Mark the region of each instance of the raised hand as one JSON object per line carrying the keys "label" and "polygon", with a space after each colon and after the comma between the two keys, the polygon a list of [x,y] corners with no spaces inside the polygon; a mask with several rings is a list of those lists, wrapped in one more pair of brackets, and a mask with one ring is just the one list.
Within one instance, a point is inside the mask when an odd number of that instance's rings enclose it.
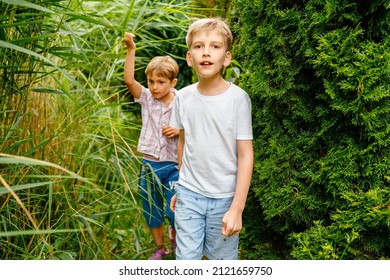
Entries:
{"label": "raised hand", "polygon": [[128,49],[135,49],[136,47],[134,40],[135,35],[133,33],[125,32],[124,38],[123,39],[126,44]]}

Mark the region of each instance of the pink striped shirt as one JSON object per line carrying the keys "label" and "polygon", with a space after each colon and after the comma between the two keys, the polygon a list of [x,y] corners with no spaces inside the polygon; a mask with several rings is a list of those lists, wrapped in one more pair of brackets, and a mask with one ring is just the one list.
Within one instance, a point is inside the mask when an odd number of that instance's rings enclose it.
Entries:
{"label": "pink striped shirt", "polygon": [[142,92],[139,98],[135,98],[134,100],[141,105],[142,121],[142,127],[137,149],[141,153],[151,156],[159,161],[168,161],[177,162],[177,143],[178,137],[170,138],[167,137],[162,134],[162,127],[169,124],[174,101],[167,107],[158,99],[153,98],[149,89],[142,87]]}

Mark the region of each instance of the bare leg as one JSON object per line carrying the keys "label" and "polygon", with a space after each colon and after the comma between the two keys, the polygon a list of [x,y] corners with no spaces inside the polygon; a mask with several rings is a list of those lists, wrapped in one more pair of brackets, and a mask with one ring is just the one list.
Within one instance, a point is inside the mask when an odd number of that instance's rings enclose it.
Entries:
{"label": "bare leg", "polygon": [[152,228],[151,229],[152,236],[155,243],[156,247],[161,248],[165,248],[164,243],[164,236],[163,225],[160,226]]}
{"label": "bare leg", "polygon": [[173,235],[170,237],[175,239],[176,235],[176,230],[172,228],[171,233]]}
{"label": "bare leg", "polygon": [[158,248],[153,253],[151,257],[149,257],[149,260],[162,260],[168,253],[169,255],[169,251],[166,247],[164,243],[164,236],[163,227],[162,225],[157,227],[151,228],[151,231],[155,244]]}

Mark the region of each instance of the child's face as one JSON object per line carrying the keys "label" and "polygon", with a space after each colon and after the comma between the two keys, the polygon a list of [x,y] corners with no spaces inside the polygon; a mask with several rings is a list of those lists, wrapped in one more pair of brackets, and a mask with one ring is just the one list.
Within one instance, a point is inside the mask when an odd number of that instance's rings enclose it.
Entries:
{"label": "child's face", "polygon": [[228,66],[231,61],[231,54],[228,50],[227,52],[224,38],[222,34],[215,30],[208,32],[199,32],[194,34],[192,42],[186,57],[188,65],[194,68],[197,73],[199,78],[211,78],[217,75],[220,75],[222,68]]}
{"label": "child's face", "polygon": [[147,81],[149,90],[150,90],[152,95],[154,98],[162,100],[162,101],[166,98],[172,93],[172,89],[176,86],[177,80],[178,79],[171,80],[165,77],[159,76],[153,72],[151,74],[147,76]]}

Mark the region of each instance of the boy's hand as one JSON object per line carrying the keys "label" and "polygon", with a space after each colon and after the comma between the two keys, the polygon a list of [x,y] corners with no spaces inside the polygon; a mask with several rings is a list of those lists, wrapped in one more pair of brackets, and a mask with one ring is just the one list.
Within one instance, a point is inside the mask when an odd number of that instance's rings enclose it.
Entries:
{"label": "boy's hand", "polygon": [[242,228],[242,217],[241,213],[231,209],[229,209],[225,214],[222,221],[222,234],[227,237],[228,237],[235,234],[239,234]]}
{"label": "boy's hand", "polygon": [[133,51],[136,47],[135,42],[134,44],[134,39],[135,35],[131,33],[127,32],[125,32],[124,39],[123,39],[126,44],[128,49],[133,49]]}
{"label": "boy's hand", "polygon": [[171,198],[170,205],[170,209],[174,212],[175,212],[176,202],[176,194]]}
{"label": "boy's hand", "polygon": [[165,125],[162,129],[162,131],[163,135],[169,138],[171,138],[175,137],[179,135],[179,129],[176,129],[168,125]]}

